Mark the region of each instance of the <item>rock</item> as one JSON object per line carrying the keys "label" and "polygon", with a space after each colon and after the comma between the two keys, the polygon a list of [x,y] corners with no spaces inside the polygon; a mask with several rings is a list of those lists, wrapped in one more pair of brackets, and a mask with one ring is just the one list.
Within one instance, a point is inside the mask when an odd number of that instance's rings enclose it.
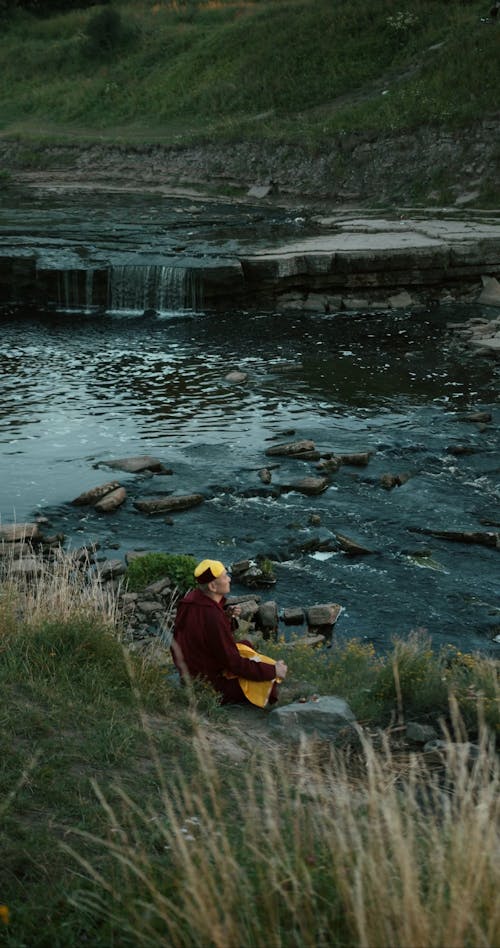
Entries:
{"label": "rock", "polygon": [[273,709],[268,716],[269,727],[291,740],[299,740],[303,735],[316,737],[334,743],[344,743],[357,740],[358,734],[355,716],[345,700],[334,696],[322,696],[315,699],[310,699],[305,702],[294,702],[285,706]]}
{"label": "rock", "polygon": [[255,615],[255,625],[263,634],[264,638],[276,637],[278,629],[278,611],[276,601],[268,601],[260,604]]}
{"label": "rock", "polygon": [[111,481],[94,488],[81,494],[70,502],[74,505],[94,505],[106,495],[120,488],[120,485],[118,481]]}
{"label": "rock", "polygon": [[114,469],[118,469],[130,473],[139,473],[146,471],[167,473],[173,473],[167,470],[161,461],[151,456],[137,456],[129,458],[112,460],[99,462],[98,466],[102,465]]}
{"label": "rock", "polygon": [[169,593],[172,589],[172,581],[168,576],[151,583],[144,588],[144,593],[153,596],[161,596]]}
{"label": "rock", "polygon": [[41,540],[41,532],[37,523],[17,523],[0,526],[0,541],[4,541],[8,543],[22,541],[20,542]]}
{"label": "rock", "polygon": [[261,481],[265,484],[271,483],[272,477],[271,471],[267,468],[262,468],[264,469],[259,470],[258,475]]}
{"label": "rock", "polygon": [[331,643],[334,625],[342,611],[342,607],[339,604],[333,603],[322,605],[317,605],[310,607],[306,610],[306,615],[308,630],[308,634],[319,634],[325,643]]}
{"label": "rock", "polygon": [[430,531],[432,535],[451,542],[460,542],[468,544],[476,544],[494,548],[500,548],[500,533],[496,532],[482,531]]}
{"label": "rock", "polygon": [[478,411],[476,412],[471,412],[457,418],[456,420],[465,422],[480,423],[488,423],[492,421],[492,416],[491,412],[487,411]]}
{"label": "rock", "polygon": [[229,597],[227,601],[228,606],[239,605],[240,607],[240,617],[243,622],[251,622],[258,611],[260,602],[259,598]]}
{"label": "rock", "polygon": [[246,382],[248,379],[248,374],[237,370],[233,370],[225,376],[225,380],[232,383],[239,384]]}
{"label": "rock", "polygon": [[172,660],[169,649],[163,645],[159,639],[157,637],[141,639],[128,645],[129,650],[139,655],[149,664],[157,667],[166,668],[172,666]]}
{"label": "rock", "polygon": [[109,559],[100,564],[99,565],[98,570],[101,580],[105,582],[113,579],[118,576],[123,575],[126,571],[126,566],[122,560],[118,559]]}
{"label": "rock", "polygon": [[127,495],[125,488],[119,487],[106,495],[95,504],[95,509],[100,512],[112,512],[114,511],[125,502]]}
{"label": "rock", "polygon": [[125,561],[127,565],[136,559],[143,557],[147,555],[149,551],[127,551],[125,554]]}
{"label": "rock", "polygon": [[326,637],[321,634],[302,635],[299,639],[286,644],[287,646],[292,648],[297,647],[316,647],[323,646],[326,642]]}
{"label": "rock", "polygon": [[422,724],[418,722],[408,722],[406,726],[406,739],[412,742],[425,744],[432,741],[436,740],[438,737],[436,730],[432,725]]}
{"label": "rock", "polygon": [[164,608],[162,604],[154,600],[146,600],[138,599],[137,604],[137,609],[144,615],[149,616],[158,614],[163,612]]}
{"label": "rock", "polygon": [[297,441],[275,445],[265,450],[266,456],[285,456],[299,458],[307,460],[318,460],[320,457],[320,453],[316,451],[315,445],[314,441],[308,440]]}
{"label": "rock", "polygon": [[397,486],[401,486],[407,482],[411,478],[409,473],[394,474],[386,473],[381,476],[380,480],[381,486],[385,489],[389,490]]}
{"label": "rock", "polygon": [[481,276],[483,287],[478,299],[478,302],[485,305],[500,306],[500,283],[496,278],[485,275]]}
{"label": "rock", "polygon": [[260,199],[270,196],[277,193],[278,189],[276,184],[273,180],[267,183],[262,185],[255,185],[251,186],[247,192],[247,196]]}
{"label": "rock", "polygon": [[43,564],[41,559],[33,556],[25,556],[18,560],[15,560],[10,566],[9,572],[12,577],[30,579],[41,575],[43,571]]}
{"label": "rock", "polygon": [[372,554],[374,551],[368,548],[356,541],[344,535],[338,533],[334,535],[340,547],[343,552],[351,556]]}
{"label": "rock", "polygon": [[388,304],[391,309],[405,309],[411,306],[414,302],[414,300],[410,294],[405,290],[403,290],[397,294],[393,295],[388,298]]}
{"label": "rock", "polygon": [[327,457],[322,457],[316,465],[316,470],[323,471],[329,473],[336,473],[341,466],[342,462],[340,457],[332,456]]}
{"label": "rock", "polygon": [[32,548],[29,543],[17,542],[6,542],[3,540],[0,541],[0,557],[4,557],[12,559],[19,558],[30,553]]}
{"label": "rock", "polygon": [[247,561],[248,565],[245,569],[241,569],[241,564],[237,564],[239,568],[236,572],[233,566],[233,575],[235,580],[242,585],[252,588],[264,588],[272,586],[276,584],[276,579],[273,573],[267,569],[263,569],[256,561]]}
{"label": "rock", "polygon": [[298,607],[293,608],[285,608],[283,611],[283,621],[286,626],[300,626],[304,625],[305,619],[305,614],[303,609]]}
{"label": "rock", "polygon": [[446,452],[455,456],[462,456],[475,454],[476,448],[469,445],[458,444],[454,445],[450,445],[446,447]]}
{"label": "rock", "polygon": [[140,511],[148,514],[152,514],[170,512],[176,512],[191,508],[200,504],[205,500],[204,496],[200,494],[192,494],[163,497],[158,497],[136,500],[133,505]]}
{"label": "rock", "polygon": [[312,513],[309,519],[309,523],[313,526],[320,526],[321,524],[321,516],[318,514]]}
{"label": "rock", "polygon": [[362,466],[366,466],[369,462],[373,452],[366,451],[366,452],[355,453],[349,454],[343,454],[339,455],[340,462],[345,465]]}
{"label": "rock", "polygon": [[329,482],[327,478],[309,476],[303,478],[288,485],[281,485],[280,489],[282,493],[285,493],[293,491],[308,495],[317,495],[324,492],[329,487]]}

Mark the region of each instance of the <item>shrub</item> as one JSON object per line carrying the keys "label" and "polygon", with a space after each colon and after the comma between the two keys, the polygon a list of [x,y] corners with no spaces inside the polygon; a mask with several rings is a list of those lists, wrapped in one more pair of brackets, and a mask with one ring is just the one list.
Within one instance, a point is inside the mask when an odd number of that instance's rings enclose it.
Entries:
{"label": "shrub", "polygon": [[85,51],[90,57],[112,52],[121,44],[128,35],[119,12],[111,8],[100,11],[90,18],[86,26],[85,33],[86,40]]}
{"label": "shrub", "polygon": [[131,591],[140,591],[152,582],[164,578],[169,578],[182,595],[195,585],[194,572],[196,561],[193,556],[181,554],[149,553],[135,559],[129,564],[125,578],[127,588]]}

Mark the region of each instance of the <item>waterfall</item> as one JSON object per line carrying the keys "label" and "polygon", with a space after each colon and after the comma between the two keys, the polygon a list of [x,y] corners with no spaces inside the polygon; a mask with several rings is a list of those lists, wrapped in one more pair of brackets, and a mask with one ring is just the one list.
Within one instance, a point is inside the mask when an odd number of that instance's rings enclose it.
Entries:
{"label": "waterfall", "polygon": [[110,285],[108,309],[113,312],[143,313],[149,309],[158,313],[175,311],[196,310],[201,304],[200,281],[195,269],[183,267],[152,265],[125,265],[113,267],[110,273]]}
{"label": "waterfall", "polygon": [[70,270],[62,270],[57,272],[56,304],[57,308],[64,311],[73,310],[86,313],[92,312],[97,305],[94,299],[94,279],[95,271],[91,269],[83,270],[72,269]]}

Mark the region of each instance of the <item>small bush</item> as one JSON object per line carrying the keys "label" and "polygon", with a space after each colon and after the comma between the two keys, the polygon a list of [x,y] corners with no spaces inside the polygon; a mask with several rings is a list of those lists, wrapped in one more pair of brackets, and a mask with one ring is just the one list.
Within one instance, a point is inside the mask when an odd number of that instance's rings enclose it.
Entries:
{"label": "small bush", "polygon": [[85,35],[86,39],[85,50],[88,56],[93,57],[112,52],[127,38],[128,34],[119,12],[113,9],[104,9],[90,18],[85,29]]}
{"label": "small bush", "polygon": [[151,583],[164,578],[169,578],[182,595],[195,585],[194,572],[197,562],[193,556],[181,554],[149,553],[133,560],[128,567],[125,579],[127,587],[130,591],[140,591]]}

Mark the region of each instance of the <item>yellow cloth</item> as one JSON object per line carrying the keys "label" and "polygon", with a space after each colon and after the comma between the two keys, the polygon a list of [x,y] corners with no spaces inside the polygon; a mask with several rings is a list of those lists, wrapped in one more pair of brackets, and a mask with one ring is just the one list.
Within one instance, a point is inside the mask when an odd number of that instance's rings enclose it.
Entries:
{"label": "yellow cloth", "polygon": [[[270,693],[272,689],[274,682],[280,682],[282,678],[276,678],[270,681],[255,681],[243,678],[237,678],[243,692],[248,701],[257,706],[262,708],[267,705]],[[263,662],[269,664],[275,664],[275,660],[259,653],[249,646],[243,643],[237,642],[236,646],[241,656],[257,662]],[[236,677],[226,672],[226,677],[230,678]]]}

